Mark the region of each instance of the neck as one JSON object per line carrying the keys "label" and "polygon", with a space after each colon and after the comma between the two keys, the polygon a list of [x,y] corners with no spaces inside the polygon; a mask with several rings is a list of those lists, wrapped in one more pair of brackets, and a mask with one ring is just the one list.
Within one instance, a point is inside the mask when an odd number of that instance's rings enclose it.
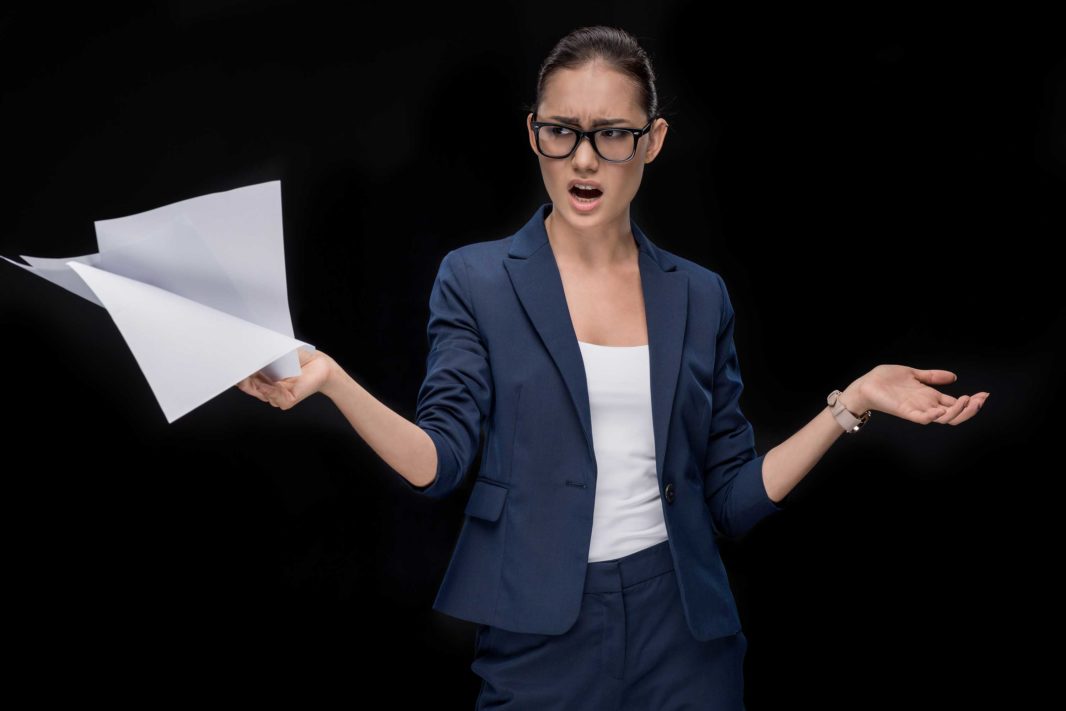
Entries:
{"label": "neck", "polygon": [[631,228],[628,207],[619,217],[606,224],[600,224],[590,227],[582,227],[557,217],[554,209],[545,220],[545,227],[551,247],[558,261],[593,269],[610,268],[636,259],[638,248]]}

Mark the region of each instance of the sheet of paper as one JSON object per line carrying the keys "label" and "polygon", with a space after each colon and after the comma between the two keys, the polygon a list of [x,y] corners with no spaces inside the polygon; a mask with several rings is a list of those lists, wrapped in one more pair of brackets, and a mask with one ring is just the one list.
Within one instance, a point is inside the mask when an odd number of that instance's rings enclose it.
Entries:
{"label": "sheet of paper", "polygon": [[106,309],[128,345],[170,424],[260,369],[276,380],[301,373],[297,348],[316,348],[294,337],[287,297],[280,181],[271,181],[200,196],[129,216],[94,222],[99,252],[70,258],[44,258],[19,255],[29,266],[7,258],[2,258]]}

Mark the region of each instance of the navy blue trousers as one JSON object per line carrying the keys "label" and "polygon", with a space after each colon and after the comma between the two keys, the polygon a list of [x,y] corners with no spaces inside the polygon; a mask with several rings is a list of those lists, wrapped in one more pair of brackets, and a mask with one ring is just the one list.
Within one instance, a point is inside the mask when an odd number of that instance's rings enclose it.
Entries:
{"label": "navy blue trousers", "polygon": [[476,633],[474,659],[470,668],[483,680],[475,709],[618,711],[664,711],[684,709],[744,711],[744,659],[748,644],[743,632],[703,642],[695,639],[687,626],[667,540],[621,558],[589,563],[580,614],[574,625],[562,635],[519,633],[479,623]]}

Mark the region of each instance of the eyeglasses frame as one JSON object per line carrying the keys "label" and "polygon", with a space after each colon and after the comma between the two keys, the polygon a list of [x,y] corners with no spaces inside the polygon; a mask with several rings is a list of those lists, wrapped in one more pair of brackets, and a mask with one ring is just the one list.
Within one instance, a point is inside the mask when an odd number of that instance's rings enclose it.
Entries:
{"label": "eyeglasses frame", "polygon": [[[531,123],[538,152],[548,158],[561,160],[571,157],[580,145],[583,138],[588,137],[595,152],[602,160],[615,164],[629,162],[635,156],[637,147],[640,137],[649,132],[652,125],[657,117],[652,117],[644,128],[639,129],[614,126],[607,126],[587,131],[567,125],[551,122],[542,122],[535,120],[537,115],[534,111]],[[633,151],[628,158],[620,160],[614,160],[606,158],[600,152],[595,140],[595,135],[604,130],[614,130],[628,132],[634,136]],[[571,151],[563,156],[549,156],[542,149],[540,143],[539,129],[546,126],[553,126],[563,128],[577,134],[577,138]]]}

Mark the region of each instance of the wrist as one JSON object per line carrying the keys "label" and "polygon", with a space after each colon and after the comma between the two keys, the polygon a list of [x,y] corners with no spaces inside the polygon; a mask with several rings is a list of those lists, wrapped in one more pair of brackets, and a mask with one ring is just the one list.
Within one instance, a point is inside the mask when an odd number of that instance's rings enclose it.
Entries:
{"label": "wrist", "polygon": [[868,402],[863,392],[861,380],[856,380],[844,389],[839,397],[839,401],[842,402],[847,410],[856,416],[861,416],[866,410],[870,409]]}
{"label": "wrist", "polygon": [[337,390],[346,374],[336,361],[332,357],[328,357],[328,364],[327,375],[325,380],[319,389],[320,393],[333,400]]}

